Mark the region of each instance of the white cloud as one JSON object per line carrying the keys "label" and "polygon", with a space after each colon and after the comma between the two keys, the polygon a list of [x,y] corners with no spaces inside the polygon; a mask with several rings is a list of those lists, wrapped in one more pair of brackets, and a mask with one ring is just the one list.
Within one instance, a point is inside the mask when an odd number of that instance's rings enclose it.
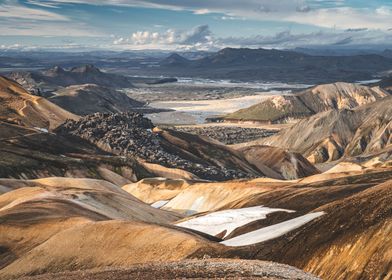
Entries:
{"label": "white cloud", "polygon": [[211,11],[207,9],[197,9],[199,10],[195,10],[194,13],[194,14],[198,14],[201,15],[211,13]]}
{"label": "white cloud", "polygon": [[392,31],[378,30],[369,29],[365,28],[349,29],[342,31],[323,31],[299,34],[288,31],[284,31],[271,36],[266,36],[262,35],[243,37],[234,37],[218,38],[212,33],[207,25],[201,25],[195,27],[190,30],[177,30],[169,29],[163,32],[139,31],[134,33],[128,38],[120,37],[115,39],[113,43],[124,48],[137,49],[170,49],[168,50],[183,49],[214,50],[226,47],[276,48],[316,47],[323,46],[347,47],[392,45]]}
{"label": "white cloud", "polygon": [[104,35],[98,30],[94,30],[88,25],[80,21],[72,20],[66,16],[50,11],[44,9],[49,8],[56,11],[59,11],[54,4],[44,1],[29,0],[29,4],[36,6],[35,8],[25,6],[14,0],[5,0],[0,3],[0,35],[25,36],[86,36],[91,37]]}
{"label": "white cloud", "polygon": [[285,48],[327,46],[353,47],[364,46],[370,46],[392,45],[392,31],[376,30],[371,30],[366,28],[364,29],[350,29],[343,31],[327,32],[323,31],[299,34],[294,34],[289,31],[280,32],[272,36],[263,36],[239,37],[219,38],[215,40],[216,44],[223,46],[244,47],[250,47],[257,48],[261,47],[268,48]]}
{"label": "white cloud", "polygon": [[388,29],[392,27],[391,6],[386,5],[375,8],[358,8],[354,6],[348,6],[344,0],[240,0],[220,0],[208,1],[190,0],[186,1],[180,0],[88,0],[47,0],[42,2],[46,5],[54,5],[57,3],[79,3],[99,5],[138,6],[138,7],[157,8],[175,10],[186,10],[194,12],[195,14],[220,13],[230,17],[243,17],[258,20],[269,20],[307,24],[324,27],[332,27],[336,24],[337,27],[345,29],[362,27]]}
{"label": "white cloud", "polygon": [[167,49],[180,48],[195,48],[200,49],[207,48],[207,46],[211,47],[213,44],[212,38],[212,34],[208,26],[209,25],[201,25],[193,28],[189,30],[181,30],[169,29],[163,32],[141,31],[134,32],[129,38],[120,37],[115,39],[112,44],[119,45],[126,45],[132,47],[140,47],[144,46],[147,48],[163,48]]}
{"label": "white cloud", "polygon": [[353,28],[360,28],[387,29],[392,26],[392,17],[387,15],[383,8],[384,14],[367,8],[361,9],[357,9],[346,7],[342,7],[340,8],[320,9],[311,11],[300,15],[295,13],[280,16],[282,20],[289,21],[297,23],[314,25],[324,27],[334,27],[342,29]]}
{"label": "white cloud", "polygon": [[19,4],[14,1],[4,1],[0,6],[0,18],[28,19],[32,20],[49,21],[69,21],[69,19],[62,15],[44,10],[37,8],[36,9],[23,6]]}
{"label": "white cloud", "polygon": [[392,14],[392,8],[390,7],[382,6],[376,9],[376,13],[379,15],[386,16],[391,16]]}

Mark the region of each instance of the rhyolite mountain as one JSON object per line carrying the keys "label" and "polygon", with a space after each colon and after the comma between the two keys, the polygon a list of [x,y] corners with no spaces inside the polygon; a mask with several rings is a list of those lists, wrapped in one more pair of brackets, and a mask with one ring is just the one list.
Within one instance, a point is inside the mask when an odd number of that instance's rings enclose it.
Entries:
{"label": "rhyolite mountain", "polygon": [[78,119],[78,116],[73,114],[50,102],[46,99],[42,97],[32,95],[23,88],[16,82],[2,76],[0,76],[0,121],[13,125],[21,125],[23,126],[48,130],[56,127],[67,119]]}
{"label": "rhyolite mountain", "polygon": [[270,137],[265,138],[246,144],[240,144],[240,146],[247,145],[261,144],[274,146],[286,149],[300,153],[313,163],[320,163],[328,161],[335,161],[341,159],[342,157],[369,156],[374,153],[380,153],[384,151],[390,151],[392,147],[392,96],[388,96],[375,102],[352,109],[333,109],[328,111],[322,112],[300,121],[289,128],[281,130],[280,132]]}
{"label": "rhyolite mountain", "polygon": [[282,95],[270,98],[258,104],[252,106],[248,108],[242,109],[224,116],[223,119],[229,121],[251,121],[277,123],[285,122],[303,118],[322,112],[333,109],[352,109],[359,106],[374,102],[390,95],[389,93],[377,86],[369,87],[357,84],[339,82],[338,83],[319,85],[295,94],[289,95]]}

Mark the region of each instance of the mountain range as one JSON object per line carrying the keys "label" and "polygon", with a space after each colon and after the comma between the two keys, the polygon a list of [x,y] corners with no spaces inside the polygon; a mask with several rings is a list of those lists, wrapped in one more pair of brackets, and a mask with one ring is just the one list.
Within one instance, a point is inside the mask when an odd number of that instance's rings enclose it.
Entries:
{"label": "mountain range", "polygon": [[211,79],[228,79],[246,81],[276,81],[290,83],[317,84],[341,81],[352,82],[363,80],[369,80],[373,79],[374,75],[382,75],[383,72],[391,69],[392,63],[392,59],[380,55],[368,54],[360,55],[332,56],[310,55],[293,51],[258,49],[240,49],[226,48],[202,58],[193,60],[188,60],[175,53],[164,59],[159,63],[160,67],[155,67],[151,69],[144,69],[144,71],[152,73],[164,73],[172,75],[205,77]]}

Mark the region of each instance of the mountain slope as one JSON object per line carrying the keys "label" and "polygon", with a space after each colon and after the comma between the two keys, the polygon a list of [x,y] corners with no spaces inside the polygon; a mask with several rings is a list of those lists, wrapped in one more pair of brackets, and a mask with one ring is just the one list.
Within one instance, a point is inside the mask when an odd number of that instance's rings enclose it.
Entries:
{"label": "mountain slope", "polygon": [[23,125],[29,127],[37,127],[47,129],[53,129],[67,119],[77,119],[79,117],[65,110],[43,98],[31,95],[17,83],[1,76],[0,77],[0,120],[5,122]]}
{"label": "mountain slope", "polygon": [[[69,277],[86,278],[92,271],[85,270],[92,269],[100,275],[90,276],[98,280],[109,269],[114,269],[117,276],[124,274],[127,269],[135,268],[133,264],[144,264],[145,268],[140,268],[136,275],[169,275],[184,275],[206,277],[213,279],[229,275],[253,278],[253,276],[261,273],[265,279],[284,279],[288,277],[299,279],[317,279],[311,275],[285,265],[243,260],[227,260],[223,258],[236,258],[250,255],[246,251],[227,247],[217,243],[219,239],[192,230],[174,226],[169,223],[182,218],[179,214],[153,208],[143,203],[113,184],[99,180],[60,178],[47,178],[38,180],[0,180],[0,184],[10,190],[0,196],[0,247],[0,278],[5,279],[20,279],[24,276],[31,276],[57,278],[61,275],[49,274],[61,272],[77,274]],[[208,268],[202,259],[209,256],[220,260],[208,260]],[[171,267],[169,272],[162,268],[166,265]],[[162,261],[175,263],[163,264]],[[129,272],[128,277],[136,272]]]}
{"label": "mountain slope", "polygon": [[238,145],[239,147],[256,144],[255,143],[279,147],[301,153],[313,163],[317,163],[336,160],[344,156],[355,156],[377,152],[390,147],[392,139],[392,97],[387,97],[376,102],[350,110],[345,109],[341,110],[332,110],[320,113],[300,121],[291,127],[283,130],[274,136],[258,140],[253,143],[243,144]]}
{"label": "mountain slope", "polygon": [[[269,178],[282,179],[287,179],[289,180],[301,178],[321,173],[310,162],[301,155],[297,153],[293,153],[279,148],[268,146],[255,145],[239,149],[240,152],[244,154],[247,161],[256,166]],[[272,169],[274,173],[270,173]],[[264,167],[269,167],[268,169]]]}
{"label": "mountain slope", "polygon": [[[260,230],[271,235],[294,223],[295,219],[323,213],[311,221],[291,229],[267,240],[246,247],[253,257],[286,263],[313,273],[324,279],[389,279],[392,265],[390,257],[392,210],[390,202],[392,193],[391,168],[384,167],[362,171],[320,174],[293,181],[279,181],[268,179],[257,179],[250,181],[236,181],[215,183],[207,182],[192,182],[188,185],[165,181],[167,191],[179,191],[170,199],[164,191],[165,185],[155,186],[156,182],[151,182],[151,189],[147,188],[147,180],[141,185],[138,196],[143,199],[142,191],[149,191],[157,200],[165,197],[170,200],[161,208],[186,214],[190,216],[181,221],[205,220],[204,228],[221,227],[226,223],[235,228],[222,244],[232,244],[235,237],[243,237],[249,233],[255,233]],[[237,225],[246,217],[243,211],[262,206],[267,210],[285,209],[290,211],[270,211],[266,216],[242,225]],[[235,218],[222,216],[218,220],[213,218],[220,210],[237,214]],[[134,187],[131,192],[138,193]],[[249,237],[248,244],[252,243]]]}
{"label": "mountain slope", "polygon": [[130,98],[124,93],[108,88],[92,84],[86,84],[82,85],[74,85],[63,88],[55,92],[53,96],[49,97],[48,100],[73,113],[79,115],[86,115],[96,113],[96,112],[107,113],[125,112],[136,108],[143,107],[144,103],[135,100]]}
{"label": "mountain slope", "polygon": [[[324,279],[388,279],[392,277],[392,263],[390,258],[392,242],[391,236],[392,232],[392,209],[391,205],[392,181],[387,182],[370,188],[355,195],[324,205],[314,211],[323,211],[327,214],[290,233],[285,236],[263,244],[263,248],[258,253],[259,257],[291,264],[318,275]],[[280,253],[284,247],[285,254]],[[297,258],[300,254],[301,258]]]}
{"label": "mountain slope", "polygon": [[[180,215],[153,208],[143,203],[114,185],[104,181],[84,179],[58,178],[47,178],[33,181],[3,180],[1,184],[7,186],[21,184],[20,188],[15,189],[0,196],[0,205],[1,235],[0,239],[1,251],[0,271],[1,279],[29,274],[91,268],[101,268],[108,265],[117,266],[156,260],[172,260],[183,259],[200,248],[222,247],[186,230],[177,230],[169,226],[169,222],[179,219]],[[161,236],[153,241],[150,236]]]}
{"label": "mountain slope", "polygon": [[146,177],[157,176],[154,172],[149,171],[140,163],[132,157],[124,158],[102,151],[95,146],[77,137],[64,137],[51,133],[47,133],[40,130],[13,125],[5,123],[0,123],[0,178],[18,178],[31,179],[51,176],[74,177],[84,177],[89,178],[104,179],[118,185],[121,185],[136,181]]}
{"label": "mountain slope", "polygon": [[356,84],[342,83],[334,83],[317,86],[294,95],[286,95],[273,97],[264,101],[263,102],[227,115],[225,117],[226,120],[246,120],[275,123],[284,122],[291,119],[299,119],[325,111],[333,109],[352,109],[356,107],[370,103],[390,95],[378,87],[367,87]]}

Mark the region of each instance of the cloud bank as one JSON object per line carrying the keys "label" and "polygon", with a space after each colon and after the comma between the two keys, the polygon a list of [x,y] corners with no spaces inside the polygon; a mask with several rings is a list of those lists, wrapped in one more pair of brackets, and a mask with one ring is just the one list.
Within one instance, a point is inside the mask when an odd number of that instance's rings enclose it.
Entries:
{"label": "cloud bank", "polygon": [[188,30],[177,30],[169,29],[163,32],[137,31],[127,38],[121,37],[115,39],[113,43],[124,48],[135,49],[166,49],[170,50],[177,49],[214,50],[226,47],[274,48],[286,48],[326,46],[347,47],[352,47],[365,46],[372,47],[380,45],[387,45],[388,41],[392,47],[392,30],[375,30],[364,28],[352,29],[348,29],[341,31],[323,31],[307,33],[293,33],[288,30],[276,34],[271,36],[265,36],[261,35],[244,37],[228,37],[224,38],[216,37],[210,29],[208,25],[201,25]]}

